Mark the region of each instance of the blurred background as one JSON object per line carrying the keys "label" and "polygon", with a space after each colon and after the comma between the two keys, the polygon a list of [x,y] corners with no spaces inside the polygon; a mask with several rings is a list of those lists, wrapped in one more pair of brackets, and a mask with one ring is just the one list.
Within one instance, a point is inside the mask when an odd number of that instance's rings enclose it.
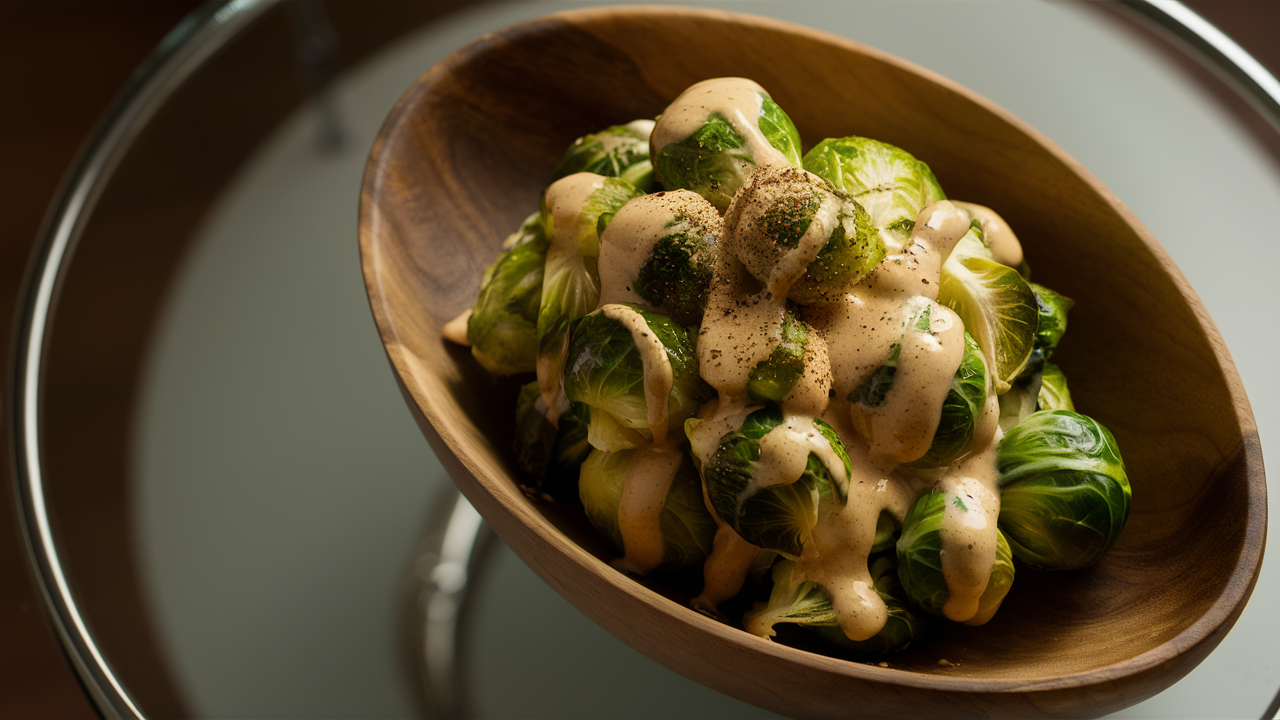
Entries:
{"label": "blurred background", "polygon": [[[24,273],[50,204],[83,143],[119,91],[167,33],[199,4],[185,0],[46,3],[9,0],[0,4],[0,104],[0,330],[0,337],[11,338]],[[15,511],[13,491],[0,492],[0,678],[0,717],[93,717],[97,716],[66,660],[48,622],[28,562]],[[1280,73],[1280,3],[1216,1],[1187,3],[1239,42],[1274,73]],[[1171,51],[1168,58],[1190,79],[1237,116],[1245,132],[1253,135],[1258,147],[1280,163],[1280,137],[1213,75]],[[474,3],[428,3],[431,7],[403,4],[406,24],[473,10]],[[1132,35],[1135,41],[1161,47],[1144,28],[1103,3],[1088,9]],[[359,3],[328,3],[334,15],[358,16]],[[338,49],[355,56],[366,51],[357,37]],[[357,171],[367,147],[349,148]],[[395,395],[390,373],[374,379]],[[140,626],[140,645],[156,642]],[[194,118],[192,142],[199,142],[199,118]],[[405,412],[406,433],[417,433]],[[6,379],[12,373],[10,354],[6,354]],[[11,465],[6,431],[5,466]],[[11,416],[6,389],[5,423]],[[234,164],[242,157],[233,153],[226,162]],[[397,12],[382,2],[384,14]]]}

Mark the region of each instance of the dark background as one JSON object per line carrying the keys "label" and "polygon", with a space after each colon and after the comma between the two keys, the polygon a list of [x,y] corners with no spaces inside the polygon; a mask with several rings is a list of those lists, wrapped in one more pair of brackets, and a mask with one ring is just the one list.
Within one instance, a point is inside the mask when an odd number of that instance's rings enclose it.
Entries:
{"label": "dark background", "polygon": [[[42,2],[9,0],[0,4],[0,169],[0,337],[8,347],[24,275],[49,204],[80,147],[106,107],[164,35],[199,3],[189,0],[115,0],[111,2]],[[97,717],[55,639],[33,578],[15,512],[12,481],[0,494],[0,717]],[[1187,3],[1237,40],[1275,73],[1280,75],[1280,2],[1219,0]],[[1208,73],[1191,64],[1182,64],[1229,104],[1280,162],[1280,136]],[[10,469],[8,379],[12,370],[11,351],[3,355],[6,383],[3,389],[5,435],[0,451],[6,470]],[[1142,41],[1155,41],[1135,24],[1130,28]],[[1103,5],[1096,11],[1115,14],[1120,22],[1129,22]]]}

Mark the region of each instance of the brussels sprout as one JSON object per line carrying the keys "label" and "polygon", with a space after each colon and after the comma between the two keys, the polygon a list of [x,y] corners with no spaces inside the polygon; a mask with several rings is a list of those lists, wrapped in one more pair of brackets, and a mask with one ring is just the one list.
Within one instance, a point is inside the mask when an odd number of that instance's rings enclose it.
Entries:
{"label": "brussels sprout", "polygon": [[718,245],[725,224],[716,209],[701,196],[685,189],[651,194],[634,199],[623,206],[602,235],[600,257],[601,303],[638,302],[685,325],[697,325],[701,320],[712,280]]}
{"label": "brussels sprout", "polygon": [[535,213],[524,222],[520,230],[507,240],[510,245],[487,270],[482,280],[481,289],[466,327],[474,358],[489,372],[496,375],[508,375],[534,371],[537,357],[537,323],[542,293],[543,273],[548,243],[539,215]]}
{"label": "brussels sprout", "polygon": [[907,465],[917,468],[938,468],[954,463],[969,445],[983,412],[986,400],[986,369],[981,350],[972,337],[966,331],[964,356],[952,380],[951,388],[943,405],[940,421],[931,446],[923,457]]}
{"label": "brussels sprout", "polygon": [[532,481],[531,490],[544,493],[560,501],[576,497],[576,487],[579,467],[591,449],[587,442],[589,407],[580,403],[571,403],[567,411],[562,414],[557,427],[549,420],[539,390],[538,383],[534,381],[522,386],[516,402],[515,449],[518,462]]}
{"label": "brussels sprout", "polygon": [[533,381],[522,386],[516,402],[514,445],[519,465],[526,473],[536,481],[540,481],[546,471],[555,441],[556,427],[547,419],[545,406],[541,401],[541,397],[537,382]]}
{"label": "brussels sprout", "polygon": [[982,348],[997,394],[1005,394],[1031,357],[1037,335],[1039,312],[1036,297],[1028,284],[1015,270],[990,260],[990,250],[983,244],[981,232],[975,221],[968,233],[959,241],[942,267],[938,301],[952,308],[964,322],[964,326]]}
{"label": "brussels sprout", "polygon": [[[735,198],[725,217],[727,242],[731,250],[755,278],[767,285],[782,280],[789,299],[808,306],[836,301],[884,258],[884,247],[864,209],[812,174],[791,167],[772,167],[757,172]],[[793,274],[801,269],[791,258],[795,252],[812,258],[798,277]],[[813,256],[811,242],[822,242],[821,246]],[[809,234],[814,234],[814,241],[802,242]]]}
{"label": "brussels sprout", "polygon": [[928,166],[900,148],[872,139],[854,136],[822,140],[803,157],[802,168],[826,180],[858,202],[868,212],[872,225],[879,231],[892,253],[906,247],[917,215],[930,204],[945,199],[945,195]]}
{"label": "brussels sprout", "polygon": [[1051,362],[1045,361],[1043,365],[1041,384],[1037,396],[1037,410],[1063,410],[1074,411],[1075,409],[1067,384],[1065,376],[1060,368]]}
{"label": "brussels sprout", "polygon": [[[649,425],[650,413],[646,396],[646,372],[644,355],[631,329],[609,309],[622,308],[620,312],[637,314],[646,333],[651,333],[663,346],[665,362],[670,365],[672,381],[667,400],[666,415],[668,426],[676,428],[710,397],[710,391],[698,374],[697,357],[691,333],[664,316],[648,312],[631,305],[610,305],[583,318],[575,327],[564,374],[564,390],[570,401],[583,403],[591,407],[590,436],[593,445],[616,450],[654,439],[653,430]],[[597,442],[599,438],[613,437],[630,432],[636,442]]]}
{"label": "brussels sprout", "polygon": [[596,307],[599,297],[599,280],[596,268],[599,251],[599,236],[618,209],[641,193],[625,181],[580,172],[553,183],[544,194],[541,218],[550,240],[547,252],[537,324],[538,349],[537,370],[540,389],[554,416],[564,409],[559,404],[560,383],[571,325]]}
{"label": "brussels sprout", "polygon": [[753,402],[780,402],[789,394],[804,372],[804,359],[810,331],[808,327],[796,318],[789,309],[784,313],[781,342],[775,347],[768,357],[753,368],[748,375],[747,394]]}
{"label": "brussels sprout", "polygon": [[792,561],[783,559],[775,563],[772,574],[773,588],[767,603],[758,603],[744,618],[744,628],[755,635],[768,638],[776,634],[774,627],[778,624],[791,623],[810,631],[828,643],[860,655],[880,655],[902,650],[923,633],[925,622],[909,609],[905,595],[894,573],[894,563],[889,557],[881,556],[873,561],[870,566],[874,587],[888,609],[888,618],[883,628],[874,636],[864,641],[851,641],[839,626],[830,597],[822,587],[801,577]]}
{"label": "brussels sprout", "polygon": [[[922,496],[905,518],[897,544],[898,577],[912,603],[935,615],[941,615],[951,593],[942,570],[943,526],[948,493],[933,491]],[[983,624],[993,616],[1012,584],[1014,576],[1011,548],[1006,536],[997,529],[997,544],[995,558],[986,587],[979,599],[977,613],[966,623],[976,625]]]}
{"label": "brussels sprout", "polygon": [[1090,418],[1067,410],[1037,411],[1003,437],[998,447],[997,462],[1001,499],[999,525],[1007,535],[1015,555],[1029,565],[1046,570],[1073,569],[1091,566],[1114,543],[1127,520],[1132,492],[1115,439],[1104,426]]}
{"label": "brussels sprout", "polygon": [[[702,495],[700,479],[687,454],[679,467],[666,497],[660,523],[665,552],[661,566],[675,568],[699,566],[710,553],[717,525],[707,510]],[[589,521],[620,553],[625,552],[618,517],[624,478],[635,451],[605,452],[594,448],[582,464],[578,487],[579,495]]]}
{"label": "brussels sprout", "polygon": [[827,455],[844,466],[830,469],[818,452],[810,452],[802,475],[789,483],[761,486],[757,481],[761,456],[761,439],[783,423],[783,414],[776,404],[770,403],[748,415],[739,430],[725,434],[702,468],[704,483],[709,500],[718,513],[742,538],[755,545],[797,557],[818,520],[820,511],[834,511],[843,505],[847,495],[847,480],[850,469],[848,456],[835,430],[822,420],[801,420],[817,430],[821,440],[813,439],[816,447],[829,446],[831,452]]}
{"label": "brussels sprout", "polygon": [[925,298],[918,298],[910,302],[907,309],[907,315],[899,341],[891,344],[889,354],[885,363],[860,386],[851,391],[847,399],[851,402],[860,404],[870,408],[876,408],[883,405],[892,389],[901,350],[901,341],[907,332],[930,332],[932,307]]}
{"label": "brussels sprout", "polygon": [[574,141],[552,173],[551,182],[578,172],[588,172],[608,177],[616,177],[626,181],[644,192],[650,192],[654,186],[653,170],[649,155],[649,138],[655,123],[651,120],[641,119],[625,125],[612,126],[601,131],[581,137]]}
{"label": "brussels sprout", "polygon": [[[940,419],[933,431],[932,438],[921,436],[919,444],[914,444],[905,437],[885,430],[881,422],[888,422],[897,427],[898,419],[891,413],[877,417],[872,414],[888,402],[895,383],[903,345],[908,333],[932,334],[933,304],[924,297],[916,297],[908,302],[903,332],[898,341],[891,344],[885,364],[879,368],[861,385],[853,389],[846,398],[854,405],[854,421],[862,435],[874,445],[877,437],[893,434],[900,450],[893,450],[891,455],[905,461],[906,466],[918,468],[940,467],[954,462],[963,452],[972,438],[983,410],[986,398],[986,369],[980,348],[968,333],[964,334],[964,351],[941,409]],[[918,458],[915,454],[920,452],[925,441],[931,443]],[[907,447],[914,447],[914,452],[907,454]],[[893,454],[901,452],[906,458]]]}
{"label": "brussels sprout", "polygon": [[[652,137],[651,154],[657,180],[666,190],[687,189],[699,193],[723,213],[737,191],[759,165],[778,161],[798,166],[800,162],[800,138],[791,120],[760,86],[751,81],[738,78],[723,78],[695,84],[680,95],[659,118]],[[719,105],[708,106],[706,96],[720,90],[726,100],[723,108]],[[689,132],[691,114],[697,126]]]}
{"label": "brussels sprout", "polygon": [[1036,298],[1038,313],[1038,327],[1034,345],[1036,349],[1042,350],[1045,359],[1050,358],[1066,330],[1067,324],[1067,313],[1074,304],[1074,301],[1042,285],[1034,283],[1027,283]]}

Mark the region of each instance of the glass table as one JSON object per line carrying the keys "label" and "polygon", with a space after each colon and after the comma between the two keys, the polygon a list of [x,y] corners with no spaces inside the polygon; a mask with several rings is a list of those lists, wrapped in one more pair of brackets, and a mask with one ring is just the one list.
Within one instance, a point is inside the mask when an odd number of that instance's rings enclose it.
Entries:
{"label": "glass table", "polygon": [[[498,542],[471,546],[480,526],[465,511],[398,394],[367,307],[356,248],[356,213],[363,163],[384,116],[417,75],[475,38],[527,18],[581,5],[563,2],[271,4],[239,1],[205,6],[174,32],[94,139],[55,215],[28,302],[16,432],[27,530],[67,650],[103,714],[296,717],[399,716],[462,712],[484,717],[761,717],[770,715],[689,681],[622,644],[575,611]],[[1159,238],[1214,316],[1249,392],[1265,449],[1279,422],[1280,382],[1269,368],[1277,345],[1267,328],[1265,290],[1280,253],[1272,217],[1280,208],[1280,159],[1274,133],[1188,72],[1188,51],[1142,29],[1116,8],[1054,3],[898,3],[744,2],[706,5],[776,17],[848,37],[932,69],[989,97],[1049,136],[1105,182]],[[1116,717],[1271,717],[1280,674],[1279,634],[1280,576],[1265,564],[1250,604],[1220,647],[1185,680]],[[423,665],[424,588],[464,597],[457,634],[428,636],[453,666]],[[438,560],[448,545],[455,563],[445,578]]]}

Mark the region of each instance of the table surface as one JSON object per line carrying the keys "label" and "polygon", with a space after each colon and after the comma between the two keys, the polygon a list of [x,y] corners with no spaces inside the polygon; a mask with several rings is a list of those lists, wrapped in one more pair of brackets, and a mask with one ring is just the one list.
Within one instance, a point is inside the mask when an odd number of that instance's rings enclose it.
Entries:
{"label": "table surface", "polygon": [[[415,712],[415,690],[397,652],[397,596],[427,511],[446,480],[402,405],[373,331],[354,258],[354,203],[367,146],[390,104],[418,73],[472,37],[565,4],[533,3],[461,10],[374,56],[340,77],[336,96],[348,141],[342,153],[316,153],[314,109],[304,107],[286,119],[244,164],[199,231],[178,269],[149,351],[138,403],[133,504],[140,566],[159,639],[191,713],[218,716],[406,715]],[[1224,253],[1204,253],[1204,238],[1222,235],[1222,215],[1186,216],[1180,206],[1280,208],[1280,147],[1275,134],[1206,73],[1151,44],[1149,36],[1105,11],[1068,5],[915,5],[923,32],[908,37],[891,32],[904,10],[884,4],[843,5],[752,3],[750,12],[776,14],[872,44],[947,75],[1003,105],[1062,145],[1109,185],[1163,243],[1197,289],[1231,349],[1254,405],[1264,446],[1280,419],[1264,403],[1280,393],[1268,370],[1274,340],[1256,331],[1256,292],[1280,251],[1280,231],[1264,224],[1245,233],[1258,252],[1244,269]],[[475,689],[484,716],[591,716],[619,695],[638,699],[615,715],[766,716],[666,671],[589,623],[503,549],[487,571],[474,636]],[[85,5],[78,25],[34,4],[0,5],[2,52],[37,70],[27,78],[0,77],[23,111],[0,116],[8,158],[3,186],[25,202],[5,204],[0,285],[12,303],[42,208],[89,124],[127,74],[189,5],[137,3],[107,13]],[[91,716],[42,615],[12,518],[13,530],[0,541],[0,671],[0,716]],[[1121,714],[1125,717],[1258,717],[1280,683],[1280,654],[1252,641],[1280,634],[1263,607],[1280,599],[1280,579],[1265,566],[1252,603],[1219,650],[1181,684]],[[1267,42],[1280,27],[1279,3],[1206,3],[1195,5],[1274,69],[1280,68],[1280,49]],[[1011,65],[1000,53],[943,54],[947,22],[983,29],[1022,61]],[[1106,138],[1081,104],[1115,113]],[[574,641],[548,657],[551,627]],[[304,242],[309,262],[299,270],[294,260]],[[510,596],[522,598],[522,614],[508,612]],[[287,268],[293,284],[270,283]],[[60,63],[31,62],[45,53]]]}

